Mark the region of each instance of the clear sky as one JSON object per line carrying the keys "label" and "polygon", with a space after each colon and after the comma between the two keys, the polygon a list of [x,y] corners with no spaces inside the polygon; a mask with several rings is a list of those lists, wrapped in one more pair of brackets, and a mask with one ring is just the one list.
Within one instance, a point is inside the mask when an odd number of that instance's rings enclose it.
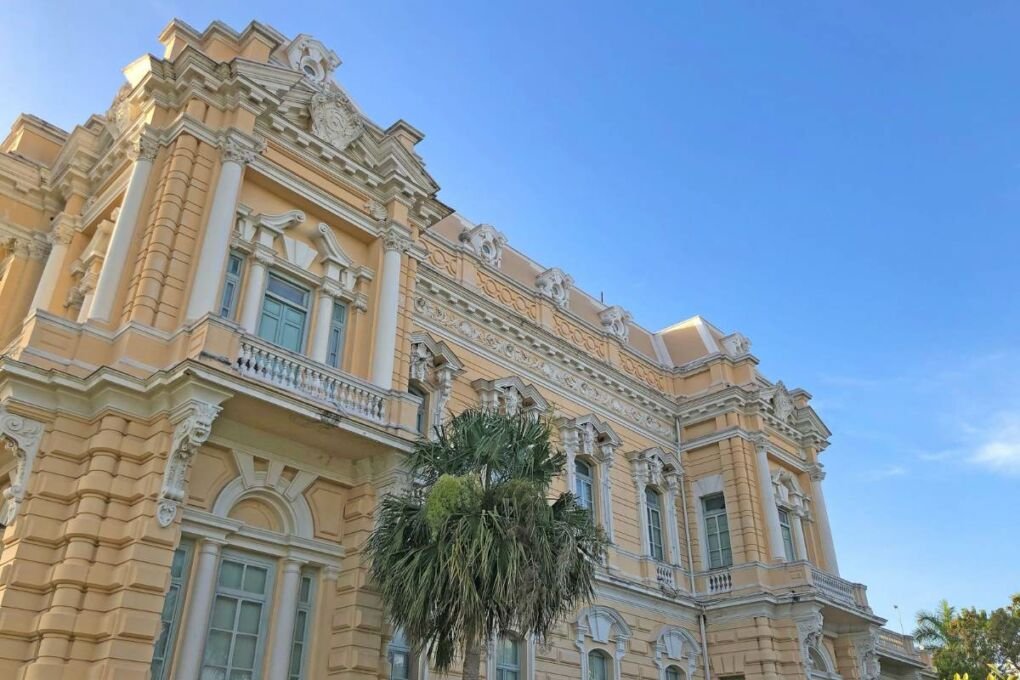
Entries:
{"label": "clear sky", "polygon": [[290,35],[307,31],[333,47],[344,61],[337,77],[368,115],[384,126],[401,117],[427,133],[419,149],[443,189],[439,196],[473,221],[493,223],[534,260],[570,272],[580,286],[632,311],[638,323],[655,330],[698,313],[725,330],[749,335],[765,376],[807,389],[834,435],[823,459],[828,471],[826,493],[843,577],[867,583],[873,608],[898,630],[897,603],[908,630],[913,613],[945,596],[957,605],[999,606],[1020,589],[1020,283],[1020,4],[1007,2],[506,2],[173,2],[5,2],[0,39],[0,121],[26,110],[68,129],[107,107],[122,80],[119,69],[146,51],[161,53],[156,36],[173,15],[201,28],[217,17],[239,29],[254,17]]}

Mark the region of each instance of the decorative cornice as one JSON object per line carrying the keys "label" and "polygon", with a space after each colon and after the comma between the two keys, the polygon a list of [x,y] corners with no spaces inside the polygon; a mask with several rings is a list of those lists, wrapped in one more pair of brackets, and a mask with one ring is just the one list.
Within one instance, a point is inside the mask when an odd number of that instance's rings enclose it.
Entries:
{"label": "decorative cornice", "polygon": [[250,139],[235,131],[230,131],[220,142],[223,162],[232,162],[244,165],[250,164],[266,150],[266,143],[264,139]]}

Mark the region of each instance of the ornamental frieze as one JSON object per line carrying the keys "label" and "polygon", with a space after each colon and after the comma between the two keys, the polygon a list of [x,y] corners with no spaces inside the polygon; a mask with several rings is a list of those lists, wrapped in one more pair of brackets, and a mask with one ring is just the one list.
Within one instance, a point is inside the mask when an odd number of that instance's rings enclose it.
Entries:
{"label": "ornamental frieze", "polygon": [[444,307],[422,296],[417,296],[414,301],[415,311],[423,317],[459,337],[543,378],[550,383],[591,403],[597,404],[624,420],[660,438],[668,440],[672,435],[672,426],[670,421],[656,417],[648,411],[626,402],[618,395],[603,387],[560,367],[547,358],[531,351],[453,313]]}
{"label": "ornamental frieze", "polygon": [[456,256],[448,252],[433,242],[428,246],[428,256],[429,262],[452,278],[457,278],[457,265]]}
{"label": "ornamental frieze", "polygon": [[478,270],[476,278],[480,289],[488,296],[533,321],[539,321],[539,309],[535,300],[531,299],[494,278]]}
{"label": "ornamental frieze", "polygon": [[620,364],[624,372],[656,389],[660,391],[665,391],[666,387],[664,376],[649,366],[621,351],[620,356]]}
{"label": "ornamental frieze", "polygon": [[608,352],[605,342],[600,338],[576,325],[557,315],[553,318],[553,323],[556,334],[594,356],[602,360],[606,360]]}

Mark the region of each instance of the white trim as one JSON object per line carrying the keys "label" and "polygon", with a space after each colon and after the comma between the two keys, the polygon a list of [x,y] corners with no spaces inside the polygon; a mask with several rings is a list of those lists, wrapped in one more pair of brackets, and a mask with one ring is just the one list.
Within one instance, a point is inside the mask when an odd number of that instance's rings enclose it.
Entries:
{"label": "white trim", "polygon": [[711,474],[693,481],[693,493],[695,504],[695,512],[699,544],[699,556],[701,561],[702,569],[706,571],[711,568],[708,553],[706,526],[703,505],[703,497],[723,492],[723,479],[721,474]]}

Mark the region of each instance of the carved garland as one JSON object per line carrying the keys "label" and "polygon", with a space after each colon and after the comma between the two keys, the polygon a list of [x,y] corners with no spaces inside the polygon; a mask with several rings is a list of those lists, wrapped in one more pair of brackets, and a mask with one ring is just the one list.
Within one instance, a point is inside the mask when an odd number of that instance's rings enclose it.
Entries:
{"label": "carved garland", "polygon": [[179,505],[184,501],[187,491],[187,470],[194,455],[207,440],[210,434],[213,421],[221,411],[220,407],[206,402],[196,401],[191,405],[190,412],[175,428],[172,442],[157,503],[156,517],[160,526],[168,527],[176,518]]}

